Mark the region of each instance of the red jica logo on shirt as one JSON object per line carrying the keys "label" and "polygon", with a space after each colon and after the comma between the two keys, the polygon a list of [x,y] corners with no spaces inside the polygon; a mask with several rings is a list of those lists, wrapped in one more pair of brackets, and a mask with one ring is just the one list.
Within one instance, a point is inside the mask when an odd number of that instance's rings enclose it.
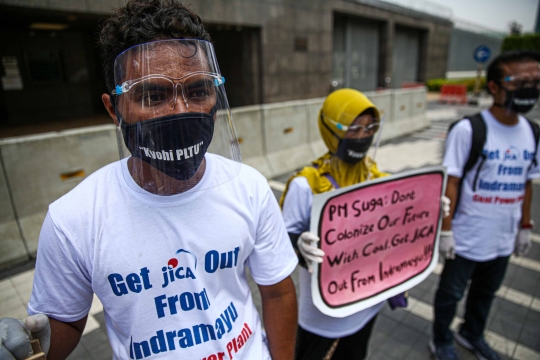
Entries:
{"label": "red jica logo on shirt", "polygon": [[[166,287],[171,283],[178,279],[179,280],[188,278],[192,279],[196,279],[196,278],[192,270],[187,266],[178,266],[179,262],[177,258],[171,258],[168,262],[167,266],[162,268],[163,276],[163,281],[162,288]],[[186,253],[194,257],[194,268],[196,269],[197,262],[197,258],[189,250],[179,249],[175,254]]]}

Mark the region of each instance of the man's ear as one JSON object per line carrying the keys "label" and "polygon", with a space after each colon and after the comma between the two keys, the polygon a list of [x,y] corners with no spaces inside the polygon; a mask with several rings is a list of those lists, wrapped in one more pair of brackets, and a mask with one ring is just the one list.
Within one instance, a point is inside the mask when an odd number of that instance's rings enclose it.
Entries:
{"label": "man's ear", "polygon": [[490,80],[487,85],[487,88],[490,94],[494,95],[498,92],[500,88],[499,85],[492,80]]}
{"label": "man's ear", "polygon": [[111,102],[111,98],[109,94],[104,93],[103,95],[102,93],[102,100],[105,107],[109,114],[113,120],[113,121],[118,127],[119,123],[115,110],[115,108]]}

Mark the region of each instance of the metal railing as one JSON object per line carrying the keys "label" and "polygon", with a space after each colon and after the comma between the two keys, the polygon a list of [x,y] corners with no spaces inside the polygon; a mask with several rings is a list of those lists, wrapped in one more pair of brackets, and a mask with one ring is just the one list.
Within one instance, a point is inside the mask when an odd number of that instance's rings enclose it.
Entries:
{"label": "metal railing", "polygon": [[455,28],[468,31],[477,33],[494,37],[500,39],[502,39],[508,35],[503,32],[492,29],[460,19],[454,18],[453,20]]}
{"label": "metal railing", "polygon": [[423,0],[349,0],[351,1],[364,4],[410,16],[421,17],[421,18],[430,19],[436,18],[451,21],[453,16],[451,8],[447,7]]}

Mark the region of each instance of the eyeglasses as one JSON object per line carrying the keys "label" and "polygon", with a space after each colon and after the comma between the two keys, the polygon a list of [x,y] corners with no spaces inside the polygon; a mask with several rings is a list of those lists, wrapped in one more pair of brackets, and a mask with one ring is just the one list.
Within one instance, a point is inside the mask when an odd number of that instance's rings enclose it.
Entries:
{"label": "eyeglasses", "polygon": [[540,78],[536,77],[537,78],[532,78],[528,76],[517,75],[515,76],[508,76],[503,79],[503,83],[510,86],[514,88],[531,87],[533,87],[540,88]]}
{"label": "eyeglasses", "polygon": [[215,106],[217,100],[216,87],[223,85],[226,79],[219,74],[199,71],[187,75],[181,78],[173,78],[163,75],[148,75],[141,78],[127,81],[116,87],[111,94],[125,97],[133,105],[156,110],[160,108],[168,106],[172,109],[176,104],[178,92],[178,85],[180,85],[181,93],[182,97],[187,108],[193,107],[208,110]]}
{"label": "eyeglasses", "polygon": [[374,133],[378,130],[380,125],[378,121],[376,121],[364,126],[365,125],[356,124],[347,126],[340,123],[324,115],[323,116],[324,118],[334,125],[337,129],[342,131],[355,133],[359,133],[364,132],[362,133],[369,134]]}

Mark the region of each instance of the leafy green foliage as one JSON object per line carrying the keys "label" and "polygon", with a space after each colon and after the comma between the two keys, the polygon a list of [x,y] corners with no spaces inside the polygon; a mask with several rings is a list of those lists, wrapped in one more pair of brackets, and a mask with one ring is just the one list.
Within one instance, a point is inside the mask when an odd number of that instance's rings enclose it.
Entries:
{"label": "leafy green foliage", "polygon": [[540,34],[527,34],[523,35],[512,35],[505,38],[502,43],[501,48],[501,52],[516,50],[534,50],[540,52]]}
{"label": "leafy green foliage", "polygon": [[[442,86],[447,84],[458,85],[467,85],[467,91],[470,92],[474,91],[475,84],[476,82],[476,78],[456,79],[450,79],[438,78],[436,79],[429,80],[425,83],[429,91],[435,92],[439,92]],[[485,88],[486,80],[483,76],[480,83],[480,89]]]}

